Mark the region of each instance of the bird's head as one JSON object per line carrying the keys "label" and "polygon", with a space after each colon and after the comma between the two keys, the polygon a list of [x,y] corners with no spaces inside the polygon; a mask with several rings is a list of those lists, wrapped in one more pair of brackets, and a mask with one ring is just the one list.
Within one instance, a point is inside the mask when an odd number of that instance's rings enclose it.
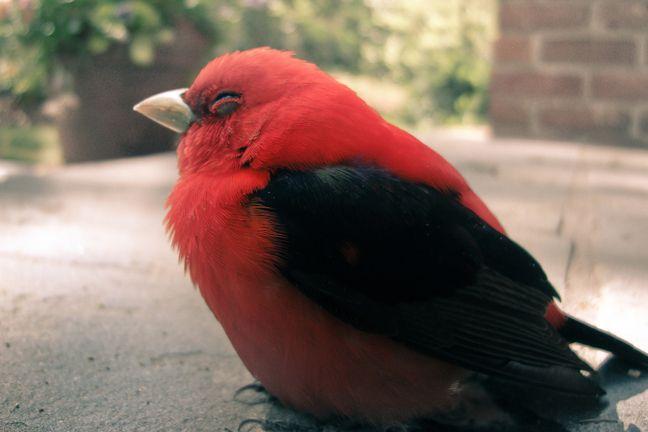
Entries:
{"label": "bird's head", "polygon": [[292,53],[265,48],[259,48],[224,55],[213,60],[204,67],[188,89],[179,89],[155,95],[137,104],[133,109],[158,122],[182,134],[178,150],[180,173],[239,170],[246,169],[296,168],[343,162],[362,154],[361,147],[368,147],[380,137],[384,138],[388,124],[349,89],[311,63],[293,57]]}

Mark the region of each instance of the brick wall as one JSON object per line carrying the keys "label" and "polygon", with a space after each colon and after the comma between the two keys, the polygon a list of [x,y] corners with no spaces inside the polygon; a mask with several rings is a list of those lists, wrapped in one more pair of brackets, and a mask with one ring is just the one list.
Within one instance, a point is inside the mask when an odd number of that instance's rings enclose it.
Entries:
{"label": "brick wall", "polygon": [[495,45],[494,54],[495,62],[491,83],[490,118],[495,135],[568,139],[624,145],[636,145],[648,147],[648,0],[501,0],[499,14],[500,36]]}

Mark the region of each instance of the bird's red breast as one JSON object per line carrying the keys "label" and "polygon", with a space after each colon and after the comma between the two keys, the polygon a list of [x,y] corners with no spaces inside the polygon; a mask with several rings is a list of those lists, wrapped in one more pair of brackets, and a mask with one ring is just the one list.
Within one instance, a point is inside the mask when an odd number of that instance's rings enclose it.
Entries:
{"label": "bird's red breast", "polygon": [[246,196],[267,184],[268,177],[266,172],[249,170],[222,176],[190,175],[181,179],[169,197],[167,222],[175,245],[208,305],[220,322],[237,352],[248,369],[273,394],[289,406],[323,417],[340,414],[375,423],[388,423],[431,415],[452,409],[457,400],[452,390],[468,372],[459,367],[415,352],[385,337],[360,331],[334,317],[304,296],[277,274],[273,267],[280,235],[276,230],[272,216],[261,208],[245,206]]}

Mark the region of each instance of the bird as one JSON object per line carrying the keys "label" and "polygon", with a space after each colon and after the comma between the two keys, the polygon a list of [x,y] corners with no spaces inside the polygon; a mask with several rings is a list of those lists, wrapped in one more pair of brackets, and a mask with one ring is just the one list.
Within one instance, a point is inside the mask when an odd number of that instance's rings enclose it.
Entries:
{"label": "bird", "polygon": [[596,400],[605,393],[597,381],[595,371],[569,347],[575,341],[608,351],[640,367],[648,366],[648,356],[634,346],[562,311],[557,303],[559,296],[540,265],[523,247],[510,238],[497,218],[449,161],[414,136],[386,120],[346,86],[310,62],[298,58],[291,52],[265,47],[227,53],[207,63],[190,86],[151,96],[135,106],[134,110],[181,134],[177,148],[179,178],[167,200],[166,226],[173,245],[192,280],[224,330],[244,365],[269,393],[286,406],[321,419],[343,418],[382,428],[424,417],[459,426],[512,425],[516,420],[479,384],[485,376],[532,391],[543,390]]}

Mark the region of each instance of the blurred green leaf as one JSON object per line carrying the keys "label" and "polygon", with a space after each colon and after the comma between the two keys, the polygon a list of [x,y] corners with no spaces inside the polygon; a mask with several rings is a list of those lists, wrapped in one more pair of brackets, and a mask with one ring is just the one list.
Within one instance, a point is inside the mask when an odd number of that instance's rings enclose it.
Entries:
{"label": "blurred green leaf", "polygon": [[144,36],[137,36],[131,43],[129,47],[129,54],[132,61],[136,64],[141,66],[145,66],[151,64],[154,59],[154,52],[155,46],[152,39],[148,37]]}
{"label": "blurred green leaf", "polygon": [[46,126],[35,126],[33,127],[0,127],[0,158],[17,160],[31,162],[37,162],[49,164],[57,164],[62,162],[62,156],[60,148],[58,144],[58,136],[55,128]]}
{"label": "blurred green leaf", "polygon": [[109,48],[110,44],[109,40],[102,36],[94,35],[89,37],[87,44],[89,53],[94,55],[103,53]]}

